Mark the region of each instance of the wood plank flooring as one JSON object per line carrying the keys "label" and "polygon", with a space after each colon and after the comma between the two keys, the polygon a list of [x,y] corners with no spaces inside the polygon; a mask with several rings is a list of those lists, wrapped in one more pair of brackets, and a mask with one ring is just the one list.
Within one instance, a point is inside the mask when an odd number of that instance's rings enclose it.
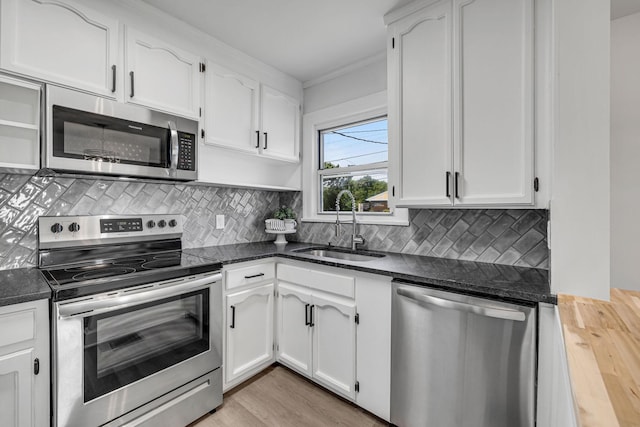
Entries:
{"label": "wood plank flooring", "polygon": [[236,427],[240,426],[265,427],[269,426],[288,427],[356,426],[365,427],[387,426],[387,423],[352,404],[339,398],[288,369],[281,366],[272,366],[257,376],[225,394],[223,404],[214,414],[210,414],[192,423],[189,427]]}

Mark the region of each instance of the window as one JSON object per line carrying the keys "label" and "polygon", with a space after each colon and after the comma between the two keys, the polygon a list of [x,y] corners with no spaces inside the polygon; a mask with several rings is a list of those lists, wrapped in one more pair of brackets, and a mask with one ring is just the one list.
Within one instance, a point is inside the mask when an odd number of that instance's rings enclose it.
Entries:
{"label": "window", "polygon": [[[388,197],[387,188],[392,189],[393,175],[389,169],[392,165],[394,152],[389,146],[387,127],[387,93],[383,91],[307,113],[303,116],[303,165],[302,172],[303,222],[336,222],[335,199],[341,189],[350,189],[356,198],[358,222],[362,224],[409,225],[407,209],[394,207]],[[351,218],[351,204],[348,196],[340,199],[340,221],[350,222]]]}
{"label": "window", "polygon": [[[355,199],[357,213],[389,214],[387,185],[388,181],[388,134],[386,117],[376,118],[338,127],[320,130],[318,135],[319,161],[318,167],[320,194],[319,212],[336,212],[336,198],[339,192],[346,189],[351,191]],[[340,202],[340,211],[349,211],[353,208],[348,197],[344,197]]]}

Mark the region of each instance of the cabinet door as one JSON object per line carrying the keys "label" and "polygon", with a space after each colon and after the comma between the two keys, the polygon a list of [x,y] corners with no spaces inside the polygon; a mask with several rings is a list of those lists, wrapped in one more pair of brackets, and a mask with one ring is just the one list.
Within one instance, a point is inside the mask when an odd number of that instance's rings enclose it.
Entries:
{"label": "cabinet door", "polygon": [[0,425],[11,427],[30,427],[35,424],[32,415],[34,399],[33,400],[32,372],[33,356],[31,348],[2,356],[0,356],[0,402],[2,402],[2,410],[0,410]]}
{"label": "cabinet door", "polygon": [[257,154],[261,138],[258,127],[259,89],[259,83],[256,81],[224,68],[208,62],[206,76],[205,121],[205,144],[217,145]]}
{"label": "cabinet door", "polygon": [[356,311],[355,302],[344,299],[314,294],[312,308],[313,342],[313,377],[319,382],[331,389],[352,399],[355,398],[356,329],[355,318]]}
{"label": "cabinet door", "polygon": [[311,304],[311,294],[302,288],[280,282],[278,288],[278,360],[288,366],[308,376],[312,376],[311,351],[311,331],[309,311]]}
{"label": "cabinet door", "polygon": [[115,98],[116,92],[118,65],[118,25],[117,21],[101,15],[86,7],[70,0],[2,0],[0,14],[0,68],[35,78],[68,86],[105,96]]}
{"label": "cabinet door", "polygon": [[228,295],[226,299],[226,340],[225,381],[230,382],[241,376],[271,363],[273,359],[273,316],[274,284],[270,283],[255,288]]}
{"label": "cabinet door", "polygon": [[126,57],[126,93],[125,97],[127,101],[170,113],[198,119],[199,114],[200,58],[193,54],[174,47],[162,41],[134,30],[127,28],[126,43],[127,48]]}
{"label": "cabinet door", "polygon": [[449,3],[442,3],[423,10],[394,24],[392,32],[394,48],[390,50],[390,76],[389,87],[395,103],[389,112],[391,136],[396,158],[400,165],[398,180],[399,190],[396,200],[397,206],[446,205],[451,204],[450,172],[452,167],[451,71],[451,44],[450,40],[451,26],[451,7]]}
{"label": "cabinet door", "polygon": [[270,87],[263,85],[261,93],[261,129],[262,133],[260,143],[262,155],[290,161],[299,161],[298,154],[299,138],[300,130],[299,126],[300,120],[300,103],[296,100]]}
{"label": "cabinet door", "polygon": [[454,86],[454,148],[455,170],[458,175],[458,197],[454,203],[464,205],[517,204],[533,204],[533,0],[454,0]]}

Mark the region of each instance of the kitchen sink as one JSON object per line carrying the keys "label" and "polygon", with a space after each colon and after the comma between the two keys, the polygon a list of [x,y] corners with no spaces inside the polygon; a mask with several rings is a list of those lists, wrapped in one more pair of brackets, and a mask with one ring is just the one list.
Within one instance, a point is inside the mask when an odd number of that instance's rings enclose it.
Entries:
{"label": "kitchen sink", "polygon": [[325,258],[353,261],[369,261],[385,257],[385,255],[376,253],[357,251],[351,251],[346,249],[342,249],[330,247],[311,247],[302,249],[295,250],[292,252],[300,253]]}

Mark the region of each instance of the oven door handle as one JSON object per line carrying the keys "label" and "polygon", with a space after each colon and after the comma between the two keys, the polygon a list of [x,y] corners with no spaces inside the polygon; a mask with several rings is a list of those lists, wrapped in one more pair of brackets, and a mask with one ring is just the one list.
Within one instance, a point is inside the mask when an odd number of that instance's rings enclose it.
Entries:
{"label": "oven door handle", "polygon": [[169,120],[168,125],[170,132],[171,139],[170,144],[170,157],[168,173],[170,177],[175,177],[177,171],[179,152],[179,147],[178,134],[176,124]]}
{"label": "oven door handle", "polygon": [[[58,315],[60,319],[75,317],[86,317],[104,313],[129,307],[136,305],[174,296],[204,288],[213,283],[222,280],[222,275],[219,273],[213,273],[193,280],[185,279],[170,280],[149,285],[145,285],[119,291],[112,295],[99,295],[68,303],[62,302],[56,304],[58,309]],[[179,281],[184,283],[175,283]]]}

